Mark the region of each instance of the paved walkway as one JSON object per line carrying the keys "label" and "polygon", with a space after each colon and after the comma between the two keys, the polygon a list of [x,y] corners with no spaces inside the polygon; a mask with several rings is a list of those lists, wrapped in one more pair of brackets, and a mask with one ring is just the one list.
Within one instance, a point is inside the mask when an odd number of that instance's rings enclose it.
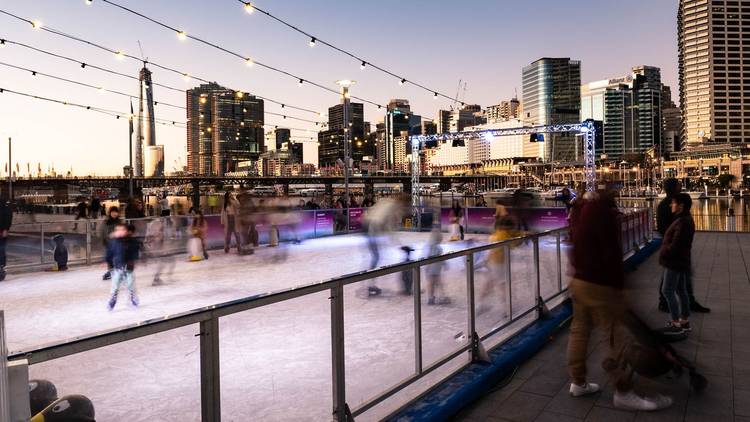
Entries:
{"label": "paved walkway", "polygon": [[[692,318],[693,332],[688,340],[677,344],[678,351],[695,361],[700,372],[709,379],[709,387],[702,393],[694,393],[688,388],[687,375],[681,379],[637,380],[643,391],[657,391],[674,396],[675,404],[669,409],[655,413],[619,411],[612,407],[612,387],[608,383],[600,394],[584,398],[571,398],[568,393],[568,378],[565,366],[567,330],[563,332],[533,358],[520,367],[513,378],[502,387],[489,394],[456,417],[456,421],[593,421],[604,420],[608,422],[629,421],[750,421],[750,294],[750,234],[700,233],[696,235],[693,254],[695,271],[694,283],[697,299],[713,309],[710,314],[696,315]],[[653,326],[663,325],[668,317],[656,310],[656,291],[661,271],[655,254],[629,277],[631,299],[638,313]],[[590,381],[604,383],[607,378],[599,363],[607,352],[606,344],[600,340],[592,347],[589,365]]]}

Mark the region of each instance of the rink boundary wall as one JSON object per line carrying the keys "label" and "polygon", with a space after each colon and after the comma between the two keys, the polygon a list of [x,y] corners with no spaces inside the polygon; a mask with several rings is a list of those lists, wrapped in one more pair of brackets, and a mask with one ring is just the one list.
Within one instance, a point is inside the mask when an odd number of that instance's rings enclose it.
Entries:
{"label": "rink boundary wall", "polygon": [[[572,318],[572,306],[568,298],[563,303],[554,308],[546,317],[533,322],[506,341],[498,345],[489,352],[491,363],[473,363],[435,386],[385,419],[394,422],[441,421],[449,419],[494,389],[497,385],[513,375],[519,366],[539,352],[558,330],[563,328]],[[633,271],[642,263],[658,250],[661,244],[661,239],[654,239],[624,260],[625,271]]]}

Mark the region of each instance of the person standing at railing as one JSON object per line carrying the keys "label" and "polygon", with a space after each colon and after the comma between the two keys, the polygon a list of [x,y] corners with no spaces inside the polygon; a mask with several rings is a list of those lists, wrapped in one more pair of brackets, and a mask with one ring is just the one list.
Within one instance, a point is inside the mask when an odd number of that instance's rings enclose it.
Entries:
{"label": "person standing at railing", "polygon": [[4,280],[6,276],[5,265],[6,267],[6,250],[9,230],[12,224],[13,213],[5,197],[0,197],[0,281]]}
{"label": "person standing at railing", "polygon": [[[496,290],[499,294],[499,303],[505,314],[508,314],[505,309],[506,303],[505,290],[504,286],[506,283],[499,281],[506,279],[504,274],[506,262],[505,245],[491,249],[488,253],[487,259],[488,279],[478,296],[482,302],[477,308],[477,314],[483,314],[491,309],[494,301],[491,296]],[[494,230],[492,234],[489,238],[489,242],[500,242],[518,236],[517,232],[514,228],[514,221],[508,217],[506,212],[505,216],[496,216]]]}
{"label": "person standing at railing", "polygon": [[76,211],[77,209],[73,230],[76,231],[78,230],[78,220],[81,219],[87,220],[88,216],[87,212],[88,208],[85,199],[79,198],[80,200],[76,207]]}
{"label": "person standing at railing", "polygon": [[[105,248],[107,247],[111,234],[114,232],[115,228],[118,224],[122,224],[122,221],[119,216],[119,207],[113,206],[109,209],[107,218],[103,222],[101,230],[101,237]],[[112,277],[113,262],[107,256],[106,258],[107,270],[101,279],[108,280]]]}
{"label": "person standing at railing", "polygon": [[[597,327],[603,330],[609,340],[611,358],[616,358],[623,341],[622,318],[626,310],[623,288],[624,283],[623,254],[619,236],[618,214],[615,203],[609,194],[588,192],[576,204],[572,210],[570,230],[572,244],[570,260],[573,271],[573,277],[568,285],[573,307],[573,314],[568,343],[568,368],[571,379],[569,391],[572,396],[577,397],[597,393],[600,389],[598,384],[587,382],[587,365],[588,345],[593,329]],[[613,403],[616,408],[631,410],[657,410],[671,405],[672,399],[660,395],[653,398],[643,397],[634,392],[631,377],[617,366],[608,372],[615,388]]]}
{"label": "person standing at railing", "polygon": [[[427,265],[425,270],[428,278],[427,289],[428,305],[446,305],[451,303],[451,299],[445,294],[445,290],[442,283],[442,273],[446,265],[445,261],[439,261],[432,264]],[[441,245],[442,241],[442,233],[439,227],[436,227],[432,230],[429,242],[427,256],[432,257],[441,255],[443,252]]]}
{"label": "person standing at railing", "polygon": [[[663,187],[666,197],[659,202],[656,215],[657,231],[663,238],[667,230],[675,219],[675,215],[672,213],[671,204],[674,197],[680,193],[681,189],[681,184],[676,178],[668,178],[663,181]],[[710,312],[710,308],[703,306],[695,299],[693,286],[692,273],[692,268],[687,274],[685,282],[690,302],[690,308],[691,312],[706,313]],[[658,309],[663,312],[669,312],[669,308],[666,300],[662,292],[663,289],[664,277],[662,277],[659,287],[659,300]]]}
{"label": "person standing at railing", "polygon": [[232,234],[234,236],[238,253],[242,253],[242,242],[239,235],[238,226],[239,203],[238,201],[232,192],[225,192],[224,201],[221,216],[221,224],[223,225],[225,234],[224,241],[224,252],[229,254],[231,243]]}
{"label": "person standing at railing", "polygon": [[[454,199],[452,204],[451,211],[451,217],[453,222],[458,225],[458,226],[460,240],[464,240],[465,235],[465,231],[464,224],[465,226],[464,215],[464,211],[459,202],[459,201]],[[455,240],[452,235],[451,240]]]}
{"label": "person standing at railing", "polygon": [[665,334],[680,336],[692,330],[689,322],[690,310],[690,303],[687,285],[688,274],[691,270],[691,252],[695,229],[695,225],[690,212],[692,200],[687,193],[679,193],[672,198],[671,208],[675,218],[665,233],[659,255],[659,262],[664,268],[663,284],[661,291],[667,302],[671,316],[671,320],[663,331]]}

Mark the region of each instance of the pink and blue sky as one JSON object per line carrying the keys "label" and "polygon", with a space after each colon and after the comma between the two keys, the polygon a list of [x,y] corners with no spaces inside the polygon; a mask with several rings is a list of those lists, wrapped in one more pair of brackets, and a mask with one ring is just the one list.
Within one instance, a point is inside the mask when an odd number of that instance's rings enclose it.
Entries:
{"label": "pink and blue sky", "polygon": [[[460,78],[468,83],[464,101],[488,106],[513,96],[515,88],[520,92],[521,67],[540,57],[569,57],[582,61],[582,81],[587,82],[627,74],[631,66],[643,64],[661,67],[663,81],[672,87],[677,100],[676,0],[593,0],[357,1],[257,0],[257,5],[317,36],[345,48],[404,77],[453,96]],[[334,81],[346,78],[358,80],[352,93],[385,105],[389,98],[407,98],[415,112],[433,118],[437,110],[451,103],[410,85],[399,86],[398,80],[369,68],[360,71],[359,63],[319,44],[310,49],[307,38],[256,12],[249,16],[236,0],[119,0],[120,3],[208,40],[308,79],[336,88]],[[298,88],[297,81],[257,66],[249,68],[240,60],[190,40],[180,42],[174,33],[95,0],[88,7],[83,0],[3,0],[0,9],[41,21],[47,26],[139,56],[138,39],[149,59],[231,87],[320,111],[338,102],[337,96],[306,84]],[[128,159],[127,120],[6,94],[0,94],[0,163],[7,162],[5,142],[9,135],[14,138],[14,157],[25,173],[26,163],[47,168],[53,162],[58,173],[73,168],[74,174],[120,174]],[[0,14],[0,37],[28,44],[137,76],[140,65],[135,61],[115,59],[113,55],[42,31]],[[0,66],[0,87],[110,109],[130,111],[127,98],[56,81]],[[0,61],[137,95],[138,83],[10,45],[0,48]],[[157,142],[166,147],[166,170],[171,172],[177,161],[185,161],[186,129],[157,126]],[[295,134],[316,138],[316,125],[267,116],[266,123],[309,129]],[[154,81],[188,89],[196,83],[154,68]],[[155,87],[155,100],[184,105],[184,94]],[[185,121],[184,110],[157,106],[157,117]],[[265,110],[316,119],[313,115],[267,103]],[[365,119],[374,123],[382,118],[382,110],[365,106]],[[317,154],[314,142],[305,147],[305,161],[316,162]]]}

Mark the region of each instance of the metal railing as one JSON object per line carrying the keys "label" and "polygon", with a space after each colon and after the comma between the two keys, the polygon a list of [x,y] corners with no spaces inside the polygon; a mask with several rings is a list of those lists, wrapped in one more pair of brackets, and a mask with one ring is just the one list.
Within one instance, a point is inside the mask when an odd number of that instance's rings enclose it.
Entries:
{"label": "metal railing", "polygon": [[[330,294],[330,338],[332,401],[331,407],[334,420],[348,420],[369,410],[421,379],[461,357],[459,369],[479,359],[480,343],[505,338],[540,318],[544,303],[561,302],[567,290],[563,275],[566,261],[564,235],[567,229],[563,228],[530,235],[347,275],[331,280],[275,292],[255,295],[186,312],[150,320],[87,336],[12,353],[8,360],[26,360],[30,366],[195,324],[199,325],[201,421],[221,421],[220,340],[219,324],[222,319],[241,312],[325,292]],[[377,385],[378,393],[369,395],[350,411],[348,397],[352,395],[346,380],[345,313],[357,311],[345,308],[345,289],[389,276],[400,275],[408,271],[412,274],[414,330],[413,372],[389,388]],[[465,276],[465,302],[455,304],[466,312],[465,335],[456,346],[426,357],[423,319],[426,315],[422,288],[432,282],[433,268],[448,261],[462,263]],[[477,309],[477,301],[488,297],[483,292],[478,298],[476,290],[480,280],[505,284],[501,294],[505,299],[507,315],[498,322]],[[650,230],[635,232],[628,226],[627,233],[640,233],[639,245],[648,240]],[[448,377],[444,375],[430,383],[434,385]],[[426,285],[423,273],[429,277]],[[643,224],[650,226],[648,217]]]}
{"label": "metal railing", "polygon": [[731,232],[750,232],[750,215],[744,214],[739,215],[693,215],[693,217],[697,231]]}

